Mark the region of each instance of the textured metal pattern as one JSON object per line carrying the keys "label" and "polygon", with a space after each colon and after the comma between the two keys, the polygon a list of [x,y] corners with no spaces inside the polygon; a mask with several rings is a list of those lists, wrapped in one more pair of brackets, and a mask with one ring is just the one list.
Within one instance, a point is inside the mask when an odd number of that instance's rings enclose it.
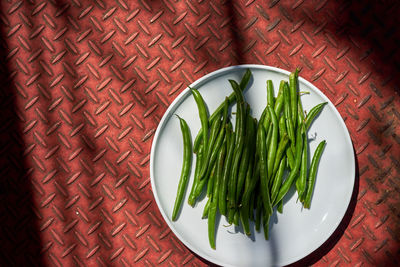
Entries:
{"label": "textured metal pattern", "polygon": [[70,1],[56,0],[3,0],[1,4],[0,22],[1,28],[1,80],[0,215],[1,265],[35,266],[44,264],[53,266],[90,265],[134,266],[178,265],[199,266],[208,264],[189,251],[171,232],[161,217],[151,192],[148,167],[151,143],[157,124],[168,106],[187,84],[209,72],[225,66],[243,63],[267,64],[289,70],[300,67],[302,76],[315,84],[332,100],[344,118],[351,134],[358,163],[355,192],[348,211],[337,231],[321,248],[296,264],[371,266],[392,266],[400,264],[400,132],[399,69],[399,6],[397,1],[276,1],[142,0],[135,1],[77,0]]}

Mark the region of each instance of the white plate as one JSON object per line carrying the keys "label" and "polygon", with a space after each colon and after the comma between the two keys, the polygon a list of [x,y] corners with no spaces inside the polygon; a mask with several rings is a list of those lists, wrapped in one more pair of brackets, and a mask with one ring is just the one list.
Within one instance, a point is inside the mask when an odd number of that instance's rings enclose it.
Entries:
{"label": "white plate", "polygon": [[[352,195],[355,175],[355,162],[352,144],[348,131],[339,113],[329,99],[314,86],[306,80],[299,78],[301,92],[309,90],[310,94],[301,96],[304,109],[308,111],[315,105],[325,101],[329,102],[309,130],[310,150],[312,154],[319,142],[325,139],[327,143],[320,162],[310,211],[302,209],[300,203],[296,203],[297,195],[293,189],[286,197],[283,214],[274,214],[271,220],[270,241],[265,241],[262,233],[255,232],[252,239],[246,236],[233,226],[226,227],[227,223],[223,217],[217,223],[216,250],[210,249],[207,232],[207,220],[202,220],[201,217],[206,200],[201,201],[195,208],[188,206],[187,200],[193,180],[194,160],[191,175],[182,210],[176,223],[171,221],[171,217],[181,170],[183,150],[182,136],[178,120],[173,114],[178,114],[186,120],[190,128],[193,140],[200,127],[197,107],[189,89],[184,90],[172,103],[162,118],[155,135],[151,150],[150,165],[151,185],[158,206],[164,219],[175,234],[189,249],[209,261],[222,266],[278,266],[290,264],[308,255],[325,242],[338,226],[346,211]],[[245,99],[251,106],[254,117],[258,118],[266,104],[266,80],[272,79],[276,96],[281,79],[288,80],[289,72],[276,68],[258,65],[242,65],[220,69],[205,76],[193,83],[192,87],[198,88],[211,112],[232,92],[228,79],[240,80],[246,68],[250,68],[253,75],[248,88],[245,92]]]}

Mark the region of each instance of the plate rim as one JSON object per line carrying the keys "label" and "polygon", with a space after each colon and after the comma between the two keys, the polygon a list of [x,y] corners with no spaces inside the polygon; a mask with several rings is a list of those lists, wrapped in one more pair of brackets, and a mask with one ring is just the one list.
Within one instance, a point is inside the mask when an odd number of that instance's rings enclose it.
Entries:
{"label": "plate rim", "polygon": [[[154,166],[154,154],[160,132],[163,130],[165,122],[171,116],[171,112],[175,109],[175,106],[180,104],[186,98],[190,91],[189,87],[186,87],[171,103],[166,110],[157,126],[152,142],[150,154],[150,162],[149,166],[150,170],[150,178],[152,193],[158,208],[164,220],[170,229],[187,248],[194,253],[204,259],[215,264],[223,266],[236,266],[234,265],[229,265],[203,253],[187,242],[175,228],[164,210],[160,208],[161,204],[156,189],[155,191]],[[300,81],[310,87],[320,96],[333,106],[333,112],[339,120],[341,127],[344,128],[345,139],[345,143],[352,148],[351,176],[351,194],[348,195],[346,201],[346,206],[339,219],[330,230],[327,237],[316,243],[317,246],[300,257],[292,257],[287,261],[282,263],[282,265],[286,265],[294,263],[306,257],[318,249],[329,239],[339,226],[348,210],[354,190],[356,171],[354,148],[350,135],[350,133],[342,117],[336,107],[328,97],[317,87],[307,80],[299,76]],[[202,84],[212,77],[217,77],[233,70],[257,69],[259,70],[274,71],[289,76],[291,72],[283,69],[267,65],[253,64],[243,64],[241,65],[235,65],[221,68],[204,75],[189,85],[191,87],[195,87]]]}

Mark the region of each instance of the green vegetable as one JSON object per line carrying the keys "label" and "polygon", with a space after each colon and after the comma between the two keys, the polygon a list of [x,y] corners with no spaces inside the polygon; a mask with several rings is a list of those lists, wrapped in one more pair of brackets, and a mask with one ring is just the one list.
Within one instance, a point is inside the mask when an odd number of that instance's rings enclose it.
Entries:
{"label": "green vegetable", "polygon": [[184,151],[183,154],[183,162],[182,166],[180,179],[179,181],[176,199],[174,205],[172,216],[172,221],[175,221],[182,204],[184,195],[188,184],[191,165],[192,159],[192,147],[189,128],[185,120],[181,118],[177,115],[178,119],[179,117],[181,131],[183,136]]}
{"label": "green vegetable", "polygon": [[310,126],[316,116],[320,113],[323,108],[327,103],[328,102],[323,102],[325,103],[321,103],[312,108],[308,114],[307,115],[305,120],[306,128],[307,129],[309,129]]}
{"label": "green vegetable", "polygon": [[222,177],[222,173],[224,166],[224,161],[226,150],[226,137],[224,143],[222,146],[218,154],[217,164],[216,171],[216,175],[214,176],[214,180],[213,193],[211,197],[210,195],[211,201],[208,216],[208,233],[209,241],[211,248],[215,249],[216,248],[215,241],[216,221],[216,217],[218,206],[218,198],[219,194],[218,194]]}
{"label": "green vegetable", "polygon": [[302,154],[301,159],[300,174],[296,181],[296,187],[298,194],[299,199],[302,203],[304,199],[304,195],[306,188],[307,175],[308,155],[308,146],[307,137],[305,133],[304,135],[304,141]]}
{"label": "green vegetable", "polygon": [[[251,226],[250,221],[254,221],[256,231],[260,232],[262,224],[265,239],[269,239],[269,227],[273,208],[277,206],[277,212],[283,213],[283,199],[295,183],[299,199],[305,208],[309,208],[315,184],[317,168],[326,142],[321,142],[316,149],[309,170],[308,166],[308,149],[307,130],[326,104],[322,103],[315,106],[306,114],[302,107],[301,96],[299,92],[298,72],[297,68],[289,77],[289,81],[280,81],[278,94],[275,98],[272,80],[266,80],[267,103],[258,122],[252,115],[250,107],[245,101],[243,93],[251,77],[251,72],[247,69],[239,85],[235,80],[228,80],[234,92],[226,98],[208,118],[206,106],[202,97],[196,89],[190,89],[196,102],[201,123],[201,128],[194,141],[193,152],[197,154],[194,175],[194,181],[187,201],[193,208],[206,186],[208,199],[203,211],[203,218],[208,218],[208,237],[211,248],[216,249],[215,237],[217,227],[216,223],[218,214],[224,215],[229,223],[237,226],[241,224],[246,235],[251,235]],[[184,121],[180,118],[182,134],[184,135],[184,161],[173,213],[173,220],[176,220],[188,182],[189,172],[192,158],[187,159],[187,154],[191,154],[190,133],[187,126],[183,127]],[[236,102],[235,131],[230,120],[229,107]]]}
{"label": "green vegetable", "polygon": [[245,120],[244,101],[243,96],[238,84],[233,80],[229,80],[234,91],[236,95],[237,102],[236,127],[235,126],[236,133],[235,148],[233,161],[232,166],[232,170],[228,185],[228,197],[229,207],[232,208],[237,206],[236,199],[236,193],[238,177],[240,158],[241,160],[243,150],[245,133]]}
{"label": "green vegetable", "polygon": [[[193,88],[190,88],[191,91],[197,105],[199,115],[201,123],[201,127],[202,135],[207,138],[202,139],[203,146],[206,151],[208,147],[208,125],[209,127],[208,120],[208,116],[206,107],[203,98],[198,90]],[[200,177],[204,175],[201,170]],[[204,157],[203,161],[206,161],[206,157]],[[203,165],[204,165],[203,163],[202,168],[204,168]]]}
{"label": "green vegetable", "polygon": [[325,139],[324,141],[320,142],[318,146],[317,147],[311,162],[310,169],[310,173],[307,182],[307,190],[304,202],[304,207],[309,209],[310,208],[311,200],[315,183],[317,170],[321,156],[326,144],[326,143]]}

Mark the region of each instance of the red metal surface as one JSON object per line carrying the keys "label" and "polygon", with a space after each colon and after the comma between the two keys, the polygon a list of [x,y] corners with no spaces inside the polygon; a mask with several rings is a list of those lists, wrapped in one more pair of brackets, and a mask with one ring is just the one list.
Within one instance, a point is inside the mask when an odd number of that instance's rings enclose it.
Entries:
{"label": "red metal surface", "polygon": [[189,251],[171,232],[161,217],[151,192],[148,166],[152,138],[159,121],[168,106],[187,84],[209,72],[225,66],[244,63],[266,64],[290,70],[300,66],[301,76],[311,81],[331,99],[344,118],[351,134],[358,165],[355,191],[348,211],[337,232],[319,249],[296,265],[335,265],[394,266],[399,264],[400,232],[400,146],[399,55],[399,6],[397,1],[279,1],[138,0],[12,1],[1,1],[1,122],[0,213],[1,265],[31,266],[36,265],[68,266],[73,265],[172,265],[202,266],[208,264]]}

